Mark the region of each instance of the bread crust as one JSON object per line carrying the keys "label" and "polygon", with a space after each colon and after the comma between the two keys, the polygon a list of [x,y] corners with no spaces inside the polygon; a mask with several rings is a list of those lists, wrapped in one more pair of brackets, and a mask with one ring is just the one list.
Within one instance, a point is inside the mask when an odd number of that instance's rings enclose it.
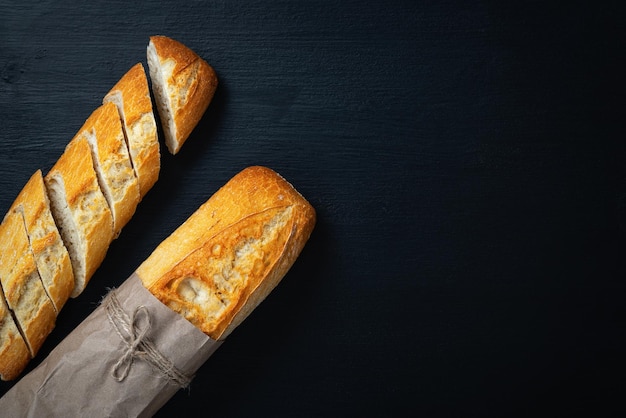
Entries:
{"label": "bread crust", "polygon": [[8,307],[12,311],[17,322],[16,324],[21,331],[30,353],[34,357],[46,338],[52,330],[56,321],[56,312],[44,288],[38,273],[34,258],[30,250],[28,239],[22,215],[18,212],[8,212],[0,227],[0,241],[4,247],[0,254],[0,279]]}
{"label": "bread crust", "polygon": [[133,216],[140,200],[139,187],[138,182],[131,164],[117,108],[113,103],[107,102],[96,109],[90,116],[82,127],[81,132],[88,138],[98,182],[110,209],[113,219],[114,236],[118,236],[121,230]]}
{"label": "bread crust", "polygon": [[5,299],[4,294],[0,294],[0,378],[5,381],[9,381],[17,378],[27,365],[31,358],[28,348],[14,321]]}
{"label": "bread crust", "polygon": [[160,150],[149,87],[144,67],[141,63],[137,63],[119,80],[103,99],[103,103],[112,102],[116,104],[123,124],[125,137],[127,142],[133,167],[139,182],[139,189],[141,199],[151,189],[158,179],[160,170]]}
{"label": "bread crust", "polygon": [[[72,139],[61,156],[44,179],[48,190],[61,184],[64,188],[67,207],[71,215],[67,228],[74,228],[79,238],[79,243],[70,244],[69,231],[63,229],[58,207],[55,211],[55,201],[51,198],[54,217],[64,241],[68,247],[75,277],[75,286],[71,296],[76,297],[82,292],[92,276],[104,259],[109,246],[113,238],[113,218],[105,198],[100,189],[94,168],[90,148],[82,130]],[[70,245],[77,249],[77,255],[73,255]]]}
{"label": "bread crust", "polygon": [[[167,147],[172,154],[176,154],[180,149],[202,117],[213,97],[218,83],[217,76],[213,68],[193,51],[181,43],[166,36],[151,36],[148,48],[148,63],[153,86],[158,91],[160,83],[164,83],[163,90],[169,104],[175,128],[171,130],[166,122],[169,118],[164,110],[169,106],[161,102],[165,99],[155,91],[155,99],[162,124]],[[155,52],[158,57],[158,68],[154,68],[156,63],[151,60],[151,50]]]}
{"label": "bread crust", "polygon": [[296,259],[310,235],[315,223],[315,212],[311,205],[285,180],[272,170],[259,166],[247,168],[235,176],[183,223],[180,227],[158,246],[136,271],[143,283],[159,300],[184,316],[213,339],[223,339],[232,332],[281,280]]}
{"label": "bread crust", "polygon": [[45,187],[41,170],[37,170],[31,177],[15,200],[10,210],[20,212],[23,217],[31,248],[37,267],[45,289],[53,304],[56,311],[60,311],[70,296],[74,287],[74,276],[68,252],[62,240],[51,213],[49,201]]}

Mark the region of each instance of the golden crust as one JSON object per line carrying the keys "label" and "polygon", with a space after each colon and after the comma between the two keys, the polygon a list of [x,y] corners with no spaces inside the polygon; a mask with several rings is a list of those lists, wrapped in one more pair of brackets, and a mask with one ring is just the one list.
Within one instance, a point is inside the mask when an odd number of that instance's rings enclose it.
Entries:
{"label": "golden crust", "polygon": [[0,226],[0,241],[3,247],[0,253],[0,280],[9,309],[14,313],[17,323],[32,356],[34,357],[46,338],[54,327],[56,319],[56,312],[41,282],[36,266],[34,258],[30,250],[23,218],[19,212],[9,212]]}
{"label": "golden crust", "polygon": [[37,170],[31,177],[15,200],[10,210],[20,212],[23,216],[32,252],[40,275],[45,288],[57,312],[59,312],[71,294],[74,287],[74,276],[68,252],[62,240],[51,213],[49,202],[45,187],[41,170]]}
{"label": "golden crust", "polygon": [[137,63],[123,76],[107,94],[102,103],[111,102],[116,103],[121,118],[123,122],[124,130],[134,170],[139,182],[140,196],[144,197],[158,179],[160,170],[160,151],[156,125],[148,83],[144,68],[141,63]]}
{"label": "golden crust", "polygon": [[[150,41],[158,56],[161,68],[168,68],[173,65],[171,72],[165,82],[176,129],[176,137],[166,142],[171,153],[176,154],[180,149],[195,127],[201,119],[212,99],[218,84],[217,76],[213,68],[193,51],[181,43],[168,37],[162,36],[151,36]],[[161,121],[165,120],[164,115],[161,115]]]}
{"label": "golden crust", "polygon": [[117,108],[113,103],[107,102],[95,110],[86,121],[82,129],[86,136],[91,136],[90,146],[96,161],[97,173],[105,196],[113,217],[113,223],[114,235],[117,236],[121,230],[133,216],[140,199],[138,182],[133,171]]}
{"label": "golden crust", "polygon": [[159,245],[137,271],[145,287],[164,303],[184,316],[213,339],[225,338],[262,301],[284,276],[303,248],[315,224],[315,210],[287,181],[271,170],[263,167],[249,167],[234,177],[194,213],[171,235]]}
{"label": "golden crust", "polygon": [[27,365],[31,358],[28,348],[14,321],[6,303],[4,295],[0,293],[0,379],[7,381],[17,378]]}

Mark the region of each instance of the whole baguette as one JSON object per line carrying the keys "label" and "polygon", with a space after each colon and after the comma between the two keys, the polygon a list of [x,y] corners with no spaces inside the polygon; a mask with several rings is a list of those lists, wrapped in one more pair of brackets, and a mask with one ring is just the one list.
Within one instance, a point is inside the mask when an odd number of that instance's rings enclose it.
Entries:
{"label": "whole baguette", "polygon": [[171,154],[176,154],[180,149],[202,117],[213,97],[218,83],[217,77],[213,68],[193,51],[181,43],[166,36],[151,36],[147,51],[147,58],[154,96],[164,135],[166,145]]}
{"label": "whole baguette", "polygon": [[313,207],[282,177],[268,168],[255,166],[247,168],[235,176],[195,212],[173,233],[159,245],[136,271],[145,287],[166,305],[186,318],[214,340],[225,339],[272,290],[287,272],[302,250],[313,229],[316,217]]}

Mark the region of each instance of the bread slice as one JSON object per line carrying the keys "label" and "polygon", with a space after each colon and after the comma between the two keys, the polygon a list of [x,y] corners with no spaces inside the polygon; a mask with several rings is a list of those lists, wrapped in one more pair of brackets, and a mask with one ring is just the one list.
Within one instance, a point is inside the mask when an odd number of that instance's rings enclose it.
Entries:
{"label": "bread slice", "polygon": [[285,180],[272,170],[262,167],[250,167],[238,174],[219,190],[170,236],[159,245],[137,270],[144,286],[166,305],[186,318],[213,339],[225,339],[272,290],[287,272],[303,248],[311,233],[315,223],[315,212],[311,205]]}
{"label": "bread slice", "polygon": [[76,297],[82,292],[92,276],[103,260],[113,237],[113,219],[107,202],[99,186],[89,145],[82,129],[70,142],[56,163],[44,178],[50,200],[52,212],[62,238],[68,250],[74,274],[75,282],[71,297]]}
{"label": "bread slice", "polygon": [[132,167],[117,108],[115,104],[108,102],[96,109],[87,120],[81,130],[90,145],[93,160],[99,184],[109,206],[113,219],[114,236],[117,237],[123,228],[133,216],[140,200],[139,185]]}
{"label": "bread slice", "polygon": [[50,205],[41,170],[37,170],[28,181],[14,202],[10,210],[19,212],[23,215],[31,250],[35,259],[38,271],[46,291],[52,302],[57,313],[61,310],[72,292],[74,287],[74,276],[68,252],[61,238],[50,209]]}
{"label": "bread slice", "polygon": [[202,117],[213,97],[218,83],[216,74],[212,67],[193,51],[181,43],[165,36],[151,36],[147,51],[147,59],[154,96],[164,134],[166,145],[171,154],[176,154],[180,149]]}
{"label": "bread slice", "polygon": [[8,307],[12,311],[32,357],[36,355],[43,342],[55,326],[56,318],[56,312],[51,301],[46,293],[37,270],[34,258],[31,252],[22,215],[18,212],[8,212],[0,227],[0,241],[3,247],[0,253],[0,280]]}
{"label": "bread slice", "polygon": [[157,130],[147,78],[142,64],[138,63],[131,68],[114,86],[103,99],[103,103],[111,102],[116,105],[120,116],[132,163],[139,185],[140,197],[143,198],[156,182],[159,176],[160,168],[160,151]]}
{"label": "bread slice", "polygon": [[0,380],[7,381],[17,378],[27,365],[31,358],[30,353],[7,305],[3,292],[0,292]]}

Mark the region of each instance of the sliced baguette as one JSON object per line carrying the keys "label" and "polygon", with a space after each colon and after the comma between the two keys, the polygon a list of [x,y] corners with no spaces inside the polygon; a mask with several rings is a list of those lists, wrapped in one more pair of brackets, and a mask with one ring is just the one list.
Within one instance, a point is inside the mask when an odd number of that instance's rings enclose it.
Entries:
{"label": "sliced baguette", "polygon": [[31,358],[28,348],[21,334],[7,305],[3,292],[0,292],[0,379],[6,381],[12,380],[18,377],[27,365]]}
{"label": "sliced baguette", "polygon": [[114,236],[117,237],[123,228],[133,216],[140,200],[139,185],[132,167],[117,108],[114,103],[108,102],[98,108],[92,113],[83,126],[82,130],[90,146],[95,169],[100,187],[105,197],[112,214]]}
{"label": "sliced baguette", "polygon": [[104,97],[103,103],[111,102],[116,105],[121,119],[131,158],[132,165],[139,183],[140,198],[143,198],[156,182],[159,176],[160,168],[160,151],[157,130],[147,78],[142,64],[138,63],[127,72]]}
{"label": "sliced baguette", "polygon": [[[0,227],[0,379],[11,380],[18,376],[54,327],[56,316],[67,300],[80,294],[104,259],[111,242],[134,214],[137,204],[158,179],[160,168],[160,153],[155,120],[148,82],[143,66],[138,63],[127,72],[103,99],[103,105],[96,109],[70,142],[57,162],[44,178],[39,169],[24,187]],[[177,153],[202,116],[213,96],[217,83],[215,72],[206,62],[180,43],[164,37],[152,37],[148,48],[149,60],[157,80],[153,85],[165,125],[166,143],[172,154]]]}
{"label": "sliced baguette", "polygon": [[164,135],[167,148],[173,155],[178,152],[204,114],[215,92],[218,82],[216,74],[212,67],[189,48],[177,41],[165,36],[151,36],[147,51],[147,59],[154,96]]}
{"label": "sliced baguette", "polygon": [[76,297],[81,293],[104,258],[113,237],[113,219],[106,200],[99,186],[90,149],[82,129],[70,142],[59,159],[44,179],[49,195],[52,213],[64,242],[67,247],[74,273],[75,283],[71,297]]}
{"label": "sliced baguette", "polygon": [[35,356],[46,338],[54,327],[56,320],[56,312],[42,284],[29,244],[23,218],[19,212],[8,212],[0,226],[0,241],[4,248],[0,253],[0,280],[9,309],[13,312],[17,325],[23,336],[31,356]]}
{"label": "sliced baguette", "polygon": [[235,176],[194,213],[141,264],[137,271],[145,287],[166,305],[186,318],[213,339],[225,339],[272,290],[287,272],[303,248],[311,233],[315,223],[315,212],[311,205],[285,180],[272,170],[262,167],[250,167]]}
{"label": "sliced baguette", "polygon": [[37,170],[31,177],[14,202],[10,210],[20,212],[24,218],[25,225],[34,259],[45,289],[52,302],[57,313],[61,310],[74,289],[74,276],[68,252],[61,238],[50,209],[50,205],[41,170]]}

